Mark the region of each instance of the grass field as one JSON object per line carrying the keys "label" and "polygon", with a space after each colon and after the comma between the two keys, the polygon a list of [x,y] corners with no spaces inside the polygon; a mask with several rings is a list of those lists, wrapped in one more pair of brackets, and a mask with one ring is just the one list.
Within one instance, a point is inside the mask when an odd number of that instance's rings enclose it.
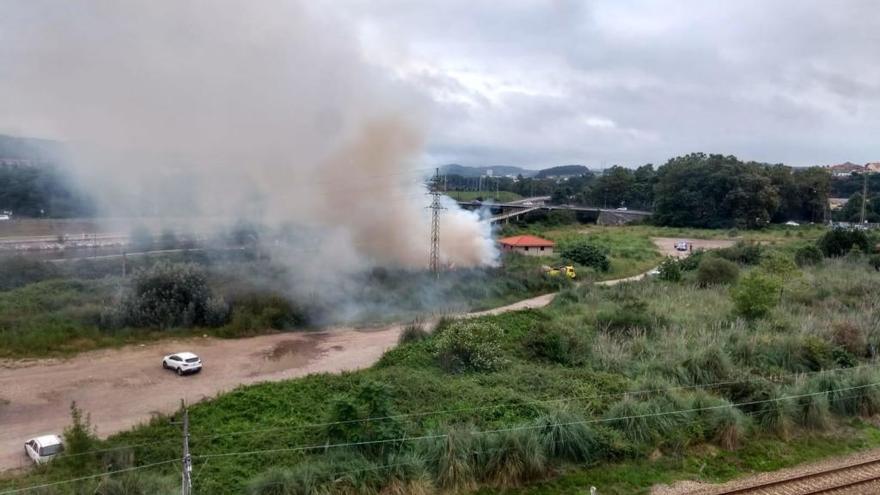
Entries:
{"label": "grass field", "polygon": [[[748,320],[735,315],[728,286],[697,287],[689,276],[677,283],[653,280],[610,287],[584,286],[564,290],[548,308],[477,319],[468,324],[444,322],[439,332],[429,336],[413,330],[404,342],[368,370],[243,387],[190,408],[197,493],[232,494],[309,493],[434,493],[437,488],[464,493],[484,486],[484,493],[521,493],[508,490],[562,473],[560,477],[521,492],[539,494],[602,487],[601,493],[645,493],[651,484],[683,478],[713,481],[878,444],[878,430],[853,418],[880,413],[880,374],[871,359],[871,347],[880,345],[880,278],[859,258],[830,260],[787,279],[779,304],[764,318]],[[101,471],[111,460],[114,466],[145,465],[178,457],[180,430],[162,417],[156,420],[93,446],[99,448],[145,444],[111,455],[91,455],[83,468],[61,462],[24,478],[0,482],[3,489]],[[152,482],[175,479],[175,467],[162,465],[150,470]]]}

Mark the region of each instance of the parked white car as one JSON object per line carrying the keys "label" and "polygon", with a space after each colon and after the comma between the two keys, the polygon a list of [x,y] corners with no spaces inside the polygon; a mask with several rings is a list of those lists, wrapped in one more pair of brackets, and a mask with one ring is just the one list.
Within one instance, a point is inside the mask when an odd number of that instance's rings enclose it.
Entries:
{"label": "parked white car", "polygon": [[163,368],[174,370],[179,376],[187,373],[193,373],[201,371],[202,367],[202,362],[198,356],[190,352],[180,352],[182,353],[171,354],[164,357],[162,364]]}
{"label": "parked white car", "polygon": [[689,243],[685,241],[679,241],[677,242],[676,242],[674,248],[678,251],[687,251],[689,248]]}
{"label": "parked white car", "polygon": [[63,444],[62,440],[58,435],[50,434],[36,437],[27,441],[24,446],[26,455],[37,464],[42,464],[47,462],[63,451]]}

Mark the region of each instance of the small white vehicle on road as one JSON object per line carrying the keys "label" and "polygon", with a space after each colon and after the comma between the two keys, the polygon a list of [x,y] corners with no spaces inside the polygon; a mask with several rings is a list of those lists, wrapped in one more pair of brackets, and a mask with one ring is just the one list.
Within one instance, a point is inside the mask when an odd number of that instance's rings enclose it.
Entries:
{"label": "small white vehicle on road", "polygon": [[675,249],[678,251],[688,251],[689,245],[689,243],[685,241],[680,241],[675,243]]}
{"label": "small white vehicle on road", "polygon": [[48,462],[58,454],[63,451],[63,444],[62,440],[58,435],[50,434],[36,437],[27,441],[24,446],[26,455],[37,464],[42,464]]}
{"label": "small white vehicle on road", "polygon": [[189,373],[195,373],[201,371],[202,367],[202,362],[198,356],[190,352],[182,352],[180,353],[171,354],[164,357],[162,363],[163,368],[173,370],[179,375],[183,375]]}

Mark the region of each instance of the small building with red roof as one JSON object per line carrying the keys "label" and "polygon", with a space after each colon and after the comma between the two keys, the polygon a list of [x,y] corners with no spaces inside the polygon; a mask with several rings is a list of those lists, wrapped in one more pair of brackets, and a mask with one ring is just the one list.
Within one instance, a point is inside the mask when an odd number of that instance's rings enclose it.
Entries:
{"label": "small building with red roof", "polygon": [[506,237],[499,240],[502,251],[507,252],[516,252],[527,255],[536,256],[545,256],[552,255],[555,245],[553,241],[530,235],[520,235],[516,236]]}

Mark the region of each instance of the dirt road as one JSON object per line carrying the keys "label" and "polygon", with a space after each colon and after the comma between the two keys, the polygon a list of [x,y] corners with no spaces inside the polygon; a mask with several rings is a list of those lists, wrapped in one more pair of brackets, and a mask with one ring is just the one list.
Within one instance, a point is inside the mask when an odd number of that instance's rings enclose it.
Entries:
{"label": "dirt road", "polygon": [[694,250],[703,249],[703,250],[723,248],[734,245],[734,240],[707,240],[679,238],[671,238],[655,237],[651,239],[662,255],[666,256],[670,256],[678,258],[687,256],[690,252],[686,251],[679,251],[674,248],[676,242],[683,241],[690,243]]}
{"label": "dirt road", "polygon": [[[210,338],[165,341],[144,345],[84,353],[67,360],[0,361],[0,470],[16,468],[29,464],[22,451],[25,439],[47,433],[60,433],[69,422],[69,403],[74,400],[90,414],[100,436],[105,437],[148,420],[153,413],[174,411],[183,397],[191,404],[243,384],[281,380],[322,372],[339,372],[364,368],[374,364],[386,350],[394,346],[402,329],[399,324],[369,329],[338,327],[319,332],[288,333],[233,340]],[[163,355],[184,350],[195,352],[203,359],[205,370],[198,374],[181,378],[160,367]],[[548,294],[484,312],[471,313],[475,316],[547,306],[556,294]]]}

